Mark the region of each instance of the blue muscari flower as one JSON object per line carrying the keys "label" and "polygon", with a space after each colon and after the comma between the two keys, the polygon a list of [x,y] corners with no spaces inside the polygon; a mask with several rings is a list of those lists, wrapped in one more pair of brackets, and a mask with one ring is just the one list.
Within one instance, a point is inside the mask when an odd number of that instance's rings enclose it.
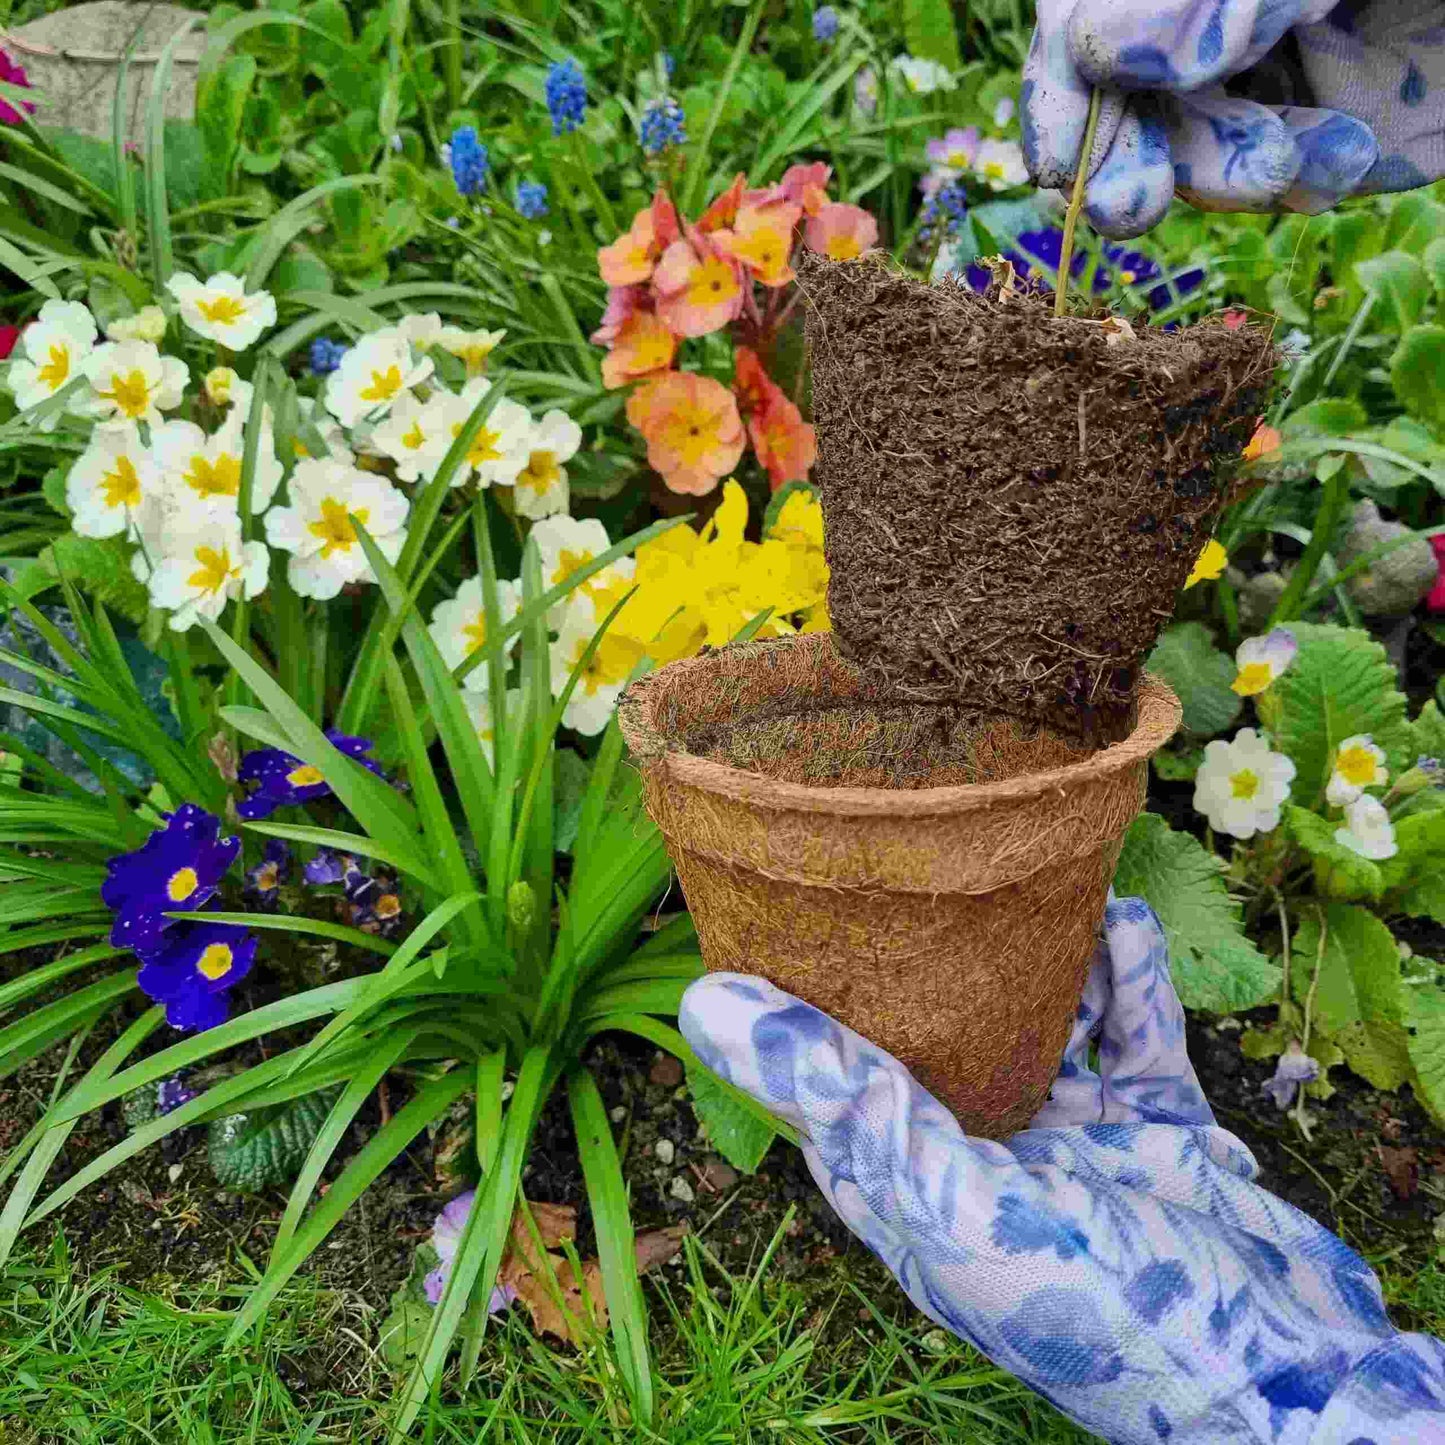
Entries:
{"label": "blue muscari flower", "polygon": [[940,186],[925,201],[918,236],[920,243],[926,246],[932,244],[937,228],[941,223],[946,238],[961,234],[967,214],[967,194],[960,182],[951,182]]}
{"label": "blue muscari flower", "polygon": [[648,104],[639,123],[639,137],[642,148],[647,155],[656,156],[671,147],[680,147],[686,143],[685,114],[680,104],[670,96]]}
{"label": "blue muscari flower", "polygon": [[143,958],[170,941],[169,936],[181,931],[181,922],[164,917],[167,911],[196,911],[210,900],[241,848],[238,837],[220,838],[220,819],[196,805],[186,803],[169,815],[163,827],[154,831],[140,849],[110,859],[100,892],[104,902],[116,915],[110,937],[113,946],[130,948]]}
{"label": "blue muscari flower", "polygon": [[272,838],[266,841],[262,862],[247,870],[243,896],[263,911],[275,911],[280,886],[290,876],[291,850],[284,840]]}
{"label": "blue muscari flower", "polygon": [[569,58],[549,66],[546,79],[545,94],[554,136],[573,132],[582,124],[587,101],[586,83],[582,71],[574,59]]}
{"label": "blue muscari flower", "polygon": [[[253,821],[269,817],[278,807],[302,804],[331,794],[332,790],[317,768],[279,748],[252,750],[242,758],[237,774],[239,782],[255,785],[255,791],[236,808],[242,820]],[[365,755],[374,744],[368,739],[346,735],[329,728],[325,734],[336,748],[379,776],[383,773],[380,765]]]}
{"label": "blue muscari flower", "polygon": [[516,194],[516,208],[519,214],[526,219],[537,219],[548,214],[548,191],[545,183],[529,180],[518,183]]}
{"label": "blue muscari flower", "polygon": [[229,1013],[226,992],[248,974],[254,961],[257,939],[242,927],[225,923],[193,923],[167,940],[165,946],[145,956],[136,981],[150,998],[165,1005],[167,1021],[173,1028],[202,1031],[223,1022]]}
{"label": "blue muscari flower", "polygon": [[313,375],[323,376],[335,371],[339,365],[348,348],[341,343],[324,336],[318,336],[311,341],[309,351],[309,367]]}
{"label": "blue muscari flower", "polygon": [[667,79],[671,80],[675,72],[676,66],[676,59],[670,51],[665,50],[661,52],[661,57],[664,73]]}
{"label": "blue muscari flower", "polygon": [[475,126],[463,125],[454,131],[445,153],[458,191],[463,196],[479,195],[485,191],[490,171],[487,147],[480,142]]}
{"label": "blue muscari flower", "polygon": [[838,12],[833,5],[822,5],[814,12],[812,24],[813,37],[823,43],[830,42],[836,37],[840,22]]}

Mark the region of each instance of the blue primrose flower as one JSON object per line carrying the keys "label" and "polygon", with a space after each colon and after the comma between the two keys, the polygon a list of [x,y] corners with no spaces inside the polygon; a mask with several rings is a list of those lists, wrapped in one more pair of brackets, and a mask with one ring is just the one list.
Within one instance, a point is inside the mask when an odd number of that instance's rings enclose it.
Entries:
{"label": "blue primrose flower", "polygon": [[177,1109],[197,1096],[196,1091],[189,1088],[181,1075],[178,1074],[158,1082],[156,1095],[157,1111],[160,1115],[165,1115]]}
{"label": "blue primrose flower", "polygon": [[136,980],[150,998],[165,1005],[167,1022],[174,1028],[201,1031],[225,1021],[229,1011],[225,993],[251,971],[257,944],[256,937],[240,926],[215,923],[194,923],[167,940],[163,947],[144,957]]}
{"label": "blue primrose flower", "polygon": [[548,69],[545,86],[545,95],[554,135],[570,133],[578,129],[583,122],[587,103],[586,83],[583,73],[575,60],[570,58],[552,64]]}
{"label": "blue primrose flower", "polygon": [[672,97],[665,97],[649,104],[644,111],[639,124],[639,138],[643,151],[650,156],[656,156],[673,147],[679,147],[686,144],[685,114],[681,105]]}
{"label": "blue primrose flower", "polygon": [[548,191],[545,183],[527,180],[519,183],[516,192],[516,210],[524,219],[536,219],[548,215]]}
{"label": "blue primrose flower", "polygon": [[825,44],[832,41],[838,33],[840,22],[838,11],[831,5],[822,5],[815,10],[812,22],[812,32],[815,39]]}
{"label": "blue primrose flower", "polygon": [[309,368],[313,375],[320,376],[327,375],[337,370],[348,348],[342,344],[324,336],[318,336],[311,341],[309,349]]}
{"label": "blue primrose flower", "polygon": [[290,876],[291,852],[285,840],[272,838],[266,841],[261,862],[246,872],[243,893],[245,899],[263,911],[276,911],[280,886]]}
{"label": "blue primrose flower", "polygon": [[359,872],[354,858],[323,846],[319,848],[314,856],[304,865],[302,873],[304,882],[311,886],[327,886],[341,883],[348,873]]}
{"label": "blue primrose flower", "polygon": [[345,897],[350,910],[351,924],[364,932],[389,938],[399,932],[403,923],[401,898],[394,879],[366,874],[354,868],[345,876]]}
{"label": "blue primrose flower", "polygon": [[[238,816],[247,821],[259,820],[270,816],[278,807],[302,804],[331,794],[332,790],[319,769],[280,749],[268,748],[250,751],[242,759],[236,776],[242,784],[255,784],[255,791],[237,807]],[[364,755],[374,746],[371,740],[344,734],[329,728],[325,734],[336,748],[379,776],[383,775],[380,765]]]}
{"label": "blue primrose flower", "polygon": [[490,173],[490,165],[487,147],[480,142],[476,128],[465,124],[454,131],[445,152],[458,192],[464,196],[479,195],[485,191]]}
{"label": "blue primrose flower", "polygon": [[154,831],[140,849],[111,858],[100,890],[103,901],[117,915],[109,937],[114,946],[129,948],[142,955],[161,946],[180,923],[163,916],[169,911],[196,911],[210,900],[241,848],[237,837],[220,838],[220,819],[196,805],[187,802],[168,815],[165,826]]}

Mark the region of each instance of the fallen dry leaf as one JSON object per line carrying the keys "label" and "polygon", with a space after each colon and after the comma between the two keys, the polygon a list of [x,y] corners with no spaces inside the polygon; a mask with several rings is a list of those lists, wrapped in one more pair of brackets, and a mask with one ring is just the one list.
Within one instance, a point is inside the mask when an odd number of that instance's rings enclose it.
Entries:
{"label": "fallen dry leaf", "polygon": [[1379,1144],[1377,1148],[1381,1164],[1393,1193],[1401,1201],[1410,1199],[1416,1192],[1419,1174],[1417,1149],[1411,1146],[1401,1147]]}

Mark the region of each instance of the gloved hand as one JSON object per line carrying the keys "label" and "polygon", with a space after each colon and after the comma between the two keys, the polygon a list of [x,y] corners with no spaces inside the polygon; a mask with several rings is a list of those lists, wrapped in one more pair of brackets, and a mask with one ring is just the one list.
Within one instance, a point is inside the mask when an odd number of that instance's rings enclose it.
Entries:
{"label": "gloved hand", "polygon": [[[759,979],[713,974],[691,985],[682,1003],[681,1029],[705,1063],[800,1129],[812,1175],[843,1220],[887,1264],[920,1310],[1024,1380],[1072,1418],[1120,1445],[1268,1442],[1272,1445],[1388,1445],[1445,1440],[1445,1344],[1393,1330],[1372,1271],[1340,1240],[1254,1183],[1256,1161],[1237,1139],[1216,1125],[1185,1052],[1183,1012],[1169,979],[1163,930],[1146,904],[1130,899],[1108,903],[1106,930],[1054,1091],[1032,1127],[1003,1144],[971,1139],[896,1060],[823,1014]],[[1099,1073],[1090,1068],[1090,1042],[1098,1032]]]}
{"label": "gloved hand", "polygon": [[1086,215],[1100,233],[1117,238],[1139,235],[1161,219],[1174,192],[1204,210],[1322,212],[1353,192],[1405,191],[1445,175],[1445,4],[1438,0],[1037,0],[1038,22],[1023,73],[1021,116],[1025,156],[1037,184],[1051,189],[1072,184],[1093,84],[1103,88],[1104,101],[1086,188]]}

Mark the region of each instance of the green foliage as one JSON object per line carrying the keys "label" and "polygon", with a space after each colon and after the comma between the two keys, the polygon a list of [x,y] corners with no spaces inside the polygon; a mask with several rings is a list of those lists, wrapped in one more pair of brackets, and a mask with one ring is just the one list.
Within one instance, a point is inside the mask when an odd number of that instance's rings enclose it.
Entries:
{"label": "green foliage", "polygon": [[1169,944],[1173,982],[1186,1006],[1222,1013],[1251,1007],[1261,1003],[1278,985],[1278,967],[1265,958],[1242,931],[1239,907],[1230,897],[1214,857],[1191,836],[1174,830],[1157,814],[1143,813],[1135,820],[1125,838],[1114,878],[1114,890],[1121,896],[1142,896],[1160,916]]}
{"label": "green foliage", "polygon": [[1382,885],[1388,891],[1387,906],[1407,914],[1427,917],[1445,925],[1445,809],[1437,808],[1403,817],[1395,826],[1396,855],[1379,865]]}
{"label": "green foliage", "polygon": [[930,60],[956,72],[961,66],[958,42],[951,5],[945,0],[902,0],[902,25],[908,50],[914,57]]}
{"label": "green foliage", "polygon": [[1396,392],[1404,406],[1414,417],[1437,429],[1445,429],[1445,325],[1417,325],[1405,333],[1391,361],[1390,375]]}
{"label": "green foliage", "polygon": [[737,1101],[736,1094],[725,1087],[711,1071],[699,1064],[687,1068],[687,1078],[695,1111],[713,1146],[733,1166],[746,1173],[755,1173],[776,1136],[776,1132],[753,1111],[745,1110]]}
{"label": "green foliage", "polygon": [[340,1085],[311,1093],[274,1108],[222,1116],[211,1123],[208,1134],[208,1161],[219,1185],[236,1192],[258,1193],[293,1181],[307,1155],[340,1091]]}
{"label": "green foliage", "polygon": [[1335,841],[1334,834],[1339,826],[1304,808],[1291,805],[1286,811],[1285,824],[1291,839],[1312,859],[1316,888],[1323,897],[1344,901],[1364,900],[1379,902],[1384,886],[1381,866]]}
{"label": "green foliage", "polygon": [[1428,983],[1410,989],[1407,996],[1406,1027],[1408,1054],[1415,1073],[1413,1081],[1416,1095],[1438,1121],[1445,1122],[1445,991],[1436,984]]}
{"label": "green foliage", "polygon": [[1164,631],[1149,658],[1145,667],[1170,685],[1182,703],[1184,728],[1199,739],[1208,738],[1226,730],[1239,716],[1243,701],[1231,688],[1236,671],[1233,659],[1216,647],[1209,629],[1197,621],[1173,624]]}

